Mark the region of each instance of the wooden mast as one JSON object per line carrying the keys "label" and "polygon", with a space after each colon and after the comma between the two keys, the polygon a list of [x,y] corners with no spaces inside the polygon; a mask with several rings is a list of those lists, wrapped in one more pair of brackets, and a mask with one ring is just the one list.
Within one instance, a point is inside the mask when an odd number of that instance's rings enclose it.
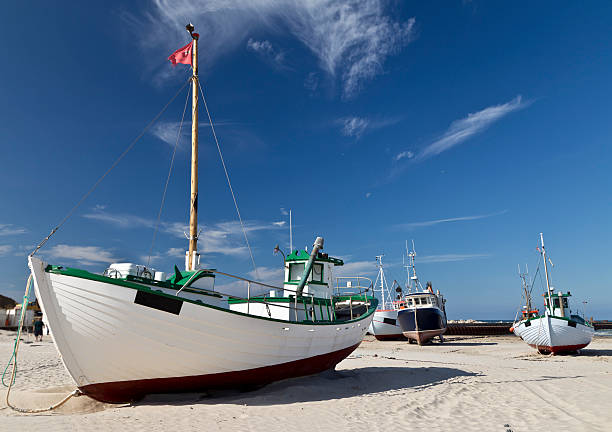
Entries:
{"label": "wooden mast", "polygon": [[193,39],[192,58],[192,148],[191,171],[190,219],[189,224],[189,246],[187,268],[188,271],[194,270],[194,256],[197,252],[197,242],[198,238],[197,227],[198,201],[198,94],[199,90],[198,79],[198,67],[197,46],[199,35],[193,32],[194,26],[190,24],[186,26]]}

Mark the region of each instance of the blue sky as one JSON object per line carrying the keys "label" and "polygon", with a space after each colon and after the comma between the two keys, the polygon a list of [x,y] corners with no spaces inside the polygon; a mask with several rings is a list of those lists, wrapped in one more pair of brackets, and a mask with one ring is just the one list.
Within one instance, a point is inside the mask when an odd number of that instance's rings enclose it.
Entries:
{"label": "blue sky", "polygon": [[[553,263],[552,280],[557,289],[573,291],[576,301],[588,300],[587,316],[612,318],[611,282],[607,262],[611,235],[610,112],[612,64],[609,2],[504,2],[460,1],[443,3],[370,0],[338,2],[324,0],[160,1],[152,2],[113,2],[112,6],[79,2],[69,5],[12,3],[5,6],[0,31],[4,62],[0,83],[0,143],[2,151],[0,233],[0,293],[20,299],[27,274],[26,255],[61,219],[181,86],[190,73],[186,66],[171,67],[166,56],[189,41],[183,25],[191,20],[200,34],[201,78],[252,245],[260,277],[271,282],[277,279],[282,260],[271,253],[276,242],[288,249],[288,209],[293,209],[295,247],[311,246],[316,235],[324,236],[326,252],[346,259],[345,272],[375,276],[375,256],[384,252],[388,279],[403,279],[404,240],[416,240],[418,273],[447,295],[449,318],[513,318],[521,299],[517,263],[526,264],[535,272],[539,231],[543,231]],[[102,272],[111,261],[146,262],[186,94],[182,93],[152,128],[39,254],[47,261]],[[200,224],[204,226],[200,246],[205,264],[234,273],[254,275],[210,130],[203,122],[200,132]],[[189,194],[189,126],[182,134],[153,256],[154,267],[167,270],[183,263]]]}

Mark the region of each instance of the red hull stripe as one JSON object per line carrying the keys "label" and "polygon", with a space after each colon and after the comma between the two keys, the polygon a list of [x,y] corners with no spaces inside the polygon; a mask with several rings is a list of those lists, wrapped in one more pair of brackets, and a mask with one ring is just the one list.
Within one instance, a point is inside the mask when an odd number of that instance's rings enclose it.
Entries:
{"label": "red hull stripe", "polygon": [[207,389],[230,388],[238,388],[265,384],[284,379],[315,374],[334,367],[360,345],[357,344],[341,350],[308,358],[285,363],[240,371],[191,376],[134,380],[93,384],[79,387],[83,393],[99,401],[111,403],[129,402],[153,393],[173,393],[202,391]]}
{"label": "red hull stripe", "polygon": [[554,347],[537,345],[533,344],[529,344],[530,347],[540,350],[544,350],[549,351],[553,353],[564,352],[570,352],[578,350],[587,347],[588,343],[584,344],[575,345],[557,346],[552,346]]}

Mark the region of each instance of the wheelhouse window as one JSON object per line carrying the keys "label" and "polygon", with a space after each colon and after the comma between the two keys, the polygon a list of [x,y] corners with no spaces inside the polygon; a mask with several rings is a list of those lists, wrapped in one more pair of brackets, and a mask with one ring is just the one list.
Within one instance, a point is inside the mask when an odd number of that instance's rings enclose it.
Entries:
{"label": "wheelhouse window", "polygon": [[304,271],[305,265],[305,263],[291,263],[289,267],[289,281],[297,281],[301,280],[302,275]]}
{"label": "wheelhouse window", "polygon": [[318,264],[314,263],[312,269],[312,280],[315,281],[322,282],[323,280],[323,264]]}
{"label": "wheelhouse window", "polygon": [[566,309],[568,308],[568,299],[564,297],[563,300],[563,308]]}
{"label": "wheelhouse window", "polygon": [[554,308],[560,308],[560,305],[559,298],[554,298],[553,300],[553,304]]}
{"label": "wheelhouse window", "polygon": [[415,298],[414,299],[415,305],[420,305],[421,303],[421,299],[417,297]]}

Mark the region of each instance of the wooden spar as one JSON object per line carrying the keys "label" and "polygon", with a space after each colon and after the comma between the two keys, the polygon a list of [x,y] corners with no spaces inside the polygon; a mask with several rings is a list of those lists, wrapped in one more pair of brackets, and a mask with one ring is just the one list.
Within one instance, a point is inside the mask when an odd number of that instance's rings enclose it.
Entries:
{"label": "wooden spar", "polygon": [[197,52],[198,34],[193,32],[193,26],[187,28],[193,38],[192,61],[192,146],[191,173],[191,185],[190,208],[189,237],[189,247],[187,267],[188,271],[194,270],[194,255],[197,251],[197,225],[198,203],[198,90],[198,61]]}

